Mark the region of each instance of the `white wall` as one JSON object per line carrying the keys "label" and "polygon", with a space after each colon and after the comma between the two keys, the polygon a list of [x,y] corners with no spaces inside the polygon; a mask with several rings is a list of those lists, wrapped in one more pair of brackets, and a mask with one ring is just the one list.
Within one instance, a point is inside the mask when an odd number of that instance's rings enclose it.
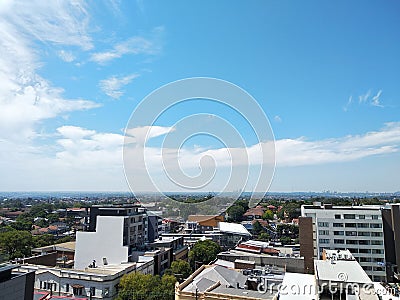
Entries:
{"label": "white wall", "polygon": [[77,232],[76,239],[75,261],[74,268],[83,270],[91,264],[93,260],[96,260],[96,266],[103,266],[103,257],[107,258],[108,265],[117,265],[128,261],[128,247],[123,245],[123,239],[124,217],[114,216],[97,216],[96,232]]}

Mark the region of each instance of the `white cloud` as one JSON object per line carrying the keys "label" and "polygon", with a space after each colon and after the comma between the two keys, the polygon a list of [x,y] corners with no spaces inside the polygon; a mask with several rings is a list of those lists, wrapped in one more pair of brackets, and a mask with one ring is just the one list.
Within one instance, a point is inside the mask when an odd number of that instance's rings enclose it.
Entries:
{"label": "white cloud", "polygon": [[[361,105],[368,105],[378,107],[382,107],[383,109],[384,105],[381,102],[380,98],[383,90],[379,90],[376,95],[371,97],[372,94],[371,89],[364,94],[358,96],[358,104]],[[352,104],[354,103],[353,98],[353,96],[350,96],[347,103],[346,104],[343,108],[344,111],[347,112]]]}
{"label": "white cloud", "polygon": [[73,62],[75,60],[75,56],[70,52],[68,51],[62,50],[58,52],[59,57],[64,61],[67,62]]}
{"label": "white cloud", "polygon": [[129,54],[131,55],[144,54],[152,55],[156,54],[160,52],[160,45],[159,39],[164,30],[163,27],[156,27],[152,32],[152,38],[146,38],[139,36],[132,37],[122,42],[115,44],[110,50],[102,52],[96,52],[91,55],[91,60],[99,64],[103,65],[113,60]]}
{"label": "white cloud", "polygon": [[1,6],[0,13],[0,70],[0,137],[10,138],[24,142],[36,135],[37,126],[45,119],[53,118],[68,112],[93,108],[98,106],[95,102],[79,99],[63,99],[63,89],[52,85],[49,81],[37,74],[37,70],[41,64],[35,46],[37,42],[78,46],[89,50],[92,46],[89,36],[86,33],[86,25],[88,18],[84,5],[78,0],[72,3],[52,1],[49,3],[41,1],[11,1]]}
{"label": "white cloud", "polygon": [[132,75],[122,76],[123,77],[112,76],[106,79],[100,81],[99,85],[101,89],[105,94],[114,99],[119,99],[124,93],[123,89],[122,91],[123,86],[128,85],[133,79],[138,77],[140,75],[136,74],[130,74]]}
{"label": "white cloud", "polygon": [[375,96],[373,96],[371,104],[374,106],[380,107],[384,107],[383,106],[380,102],[380,97],[382,93],[382,90],[379,90]]}
{"label": "white cloud", "polygon": [[279,123],[283,121],[282,120],[280,116],[279,115],[275,115],[277,116],[274,116],[274,121],[279,122]]}
{"label": "white cloud", "polygon": [[[62,126],[57,129],[56,143],[38,147],[27,145],[14,144],[10,141],[0,141],[0,167],[8,170],[7,177],[0,184],[0,190],[11,188],[15,182],[19,183],[20,188],[33,186],[37,189],[60,189],[65,188],[73,190],[108,189],[127,189],[123,173],[123,162],[122,157],[124,138],[123,134],[107,133],[101,133],[94,130],[73,126]],[[211,157],[218,168],[230,167],[232,158],[234,167],[243,168],[244,173],[246,166],[256,167],[265,160],[260,155],[262,148],[271,159],[270,145],[266,143],[258,144],[245,148],[232,148],[206,149],[199,147],[178,149],[162,149],[154,147],[143,147],[145,137],[148,133],[148,139],[171,133],[172,135],[175,128],[158,126],[151,127],[146,126],[128,130],[128,134],[136,144],[127,153],[131,160],[131,166],[136,182],[141,183],[143,172],[149,172],[155,176],[160,176],[163,172],[163,166],[181,167],[185,170],[199,170],[200,165],[204,172],[214,166],[210,160],[201,160],[206,156]],[[386,124],[382,129],[359,135],[354,135],[338,138],[310,141],[304,138],[277,140],[275,144],[277,167],[290,167],[305,166],[354,161],[364,158],[394,153],[400,151],[400,122]],[[135,164],[136,160],[141,158],[144,150],[148,170],[142,168],[142,164]],[[174,164],[177,159],[179,164]]]}
{"label": "white cloud", "polygon": [[39,1],[41,0],[31,1],[17,0],[15,1],[9,1],[4,5],[0,11],[1,16],[5,22],[11,24],[20,30],[24,37],[33,38],[42,42],[48,42],[63,45],[71,45],[80,47],[85,50],[89,50],[93,47],[92,40],[88,33],[88,27],[90,18],[87,12],[85,2],[80,0],[70,1]]}
{"label": "white cloud", "polygon": [[360,104],[365,103],[366,103],[370,96],[371,96],[371,92],[370,90],[368,91],[364,94],[359,96],[359,102]]}

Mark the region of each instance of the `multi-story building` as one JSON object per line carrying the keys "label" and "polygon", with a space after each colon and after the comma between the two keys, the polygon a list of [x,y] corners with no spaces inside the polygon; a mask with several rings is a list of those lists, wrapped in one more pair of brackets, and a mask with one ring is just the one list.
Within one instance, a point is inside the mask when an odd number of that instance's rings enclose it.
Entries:
{"label": "multi-story building", "polygon": [[318,202],[313,205],[303,205],[301,209],[302,216],[299,221],[300,231],[300,251],[302,256],[304,256],[306,271],[312,272],[314,266],[313,263],[314,258],[319,259],[322,255],[324,249],[344,250],[348,249],[373,281],[386,281],[384,232],[381,206],[342,206],[322,205]]}
{"label": "multi-story building", "polygon": [[158,239],[162,232],[162,212],[159,212],[147,211],[148,227],[148,242],[152,243],[153,242]]}
{"label": "multi-story building", "polygon": [[99,216],[122,217],[124,218],[123,233],[123,242],[124,246],[128,246],[130,252],[134,249],[141,248],[147,240],[146,224],[147,218],[146,212],[142,210],[141,206],[136,204],[128,204],[130,205],[107,206],[95,205],[89,208],[88,209],[87,231],[92,232],[96,231],[97,217]]}

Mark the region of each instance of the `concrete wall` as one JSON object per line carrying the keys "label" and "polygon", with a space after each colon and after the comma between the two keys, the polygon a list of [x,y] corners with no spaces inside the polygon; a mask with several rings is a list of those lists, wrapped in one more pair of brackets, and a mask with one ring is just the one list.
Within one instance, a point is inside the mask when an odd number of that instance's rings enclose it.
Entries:
{"label": "concrete wall", "polygon": [[74,264],[74,269],[85,269],[96,259],[96,266],[103,266],[103,258],[106,258],[109,265],[117,265],[128,261],[128,247],[123,245],[124,217],[114,216],[97,216],[97,223],[96,232],[77,232],[76,239],[75,266]]}
{"label": "concrete wall", "polygon": [[23,260],[24,263],[41,265],[50,266],[56,266],[57,258],[57,252],[53,252],[53,253],[46,254],[30,257]]}

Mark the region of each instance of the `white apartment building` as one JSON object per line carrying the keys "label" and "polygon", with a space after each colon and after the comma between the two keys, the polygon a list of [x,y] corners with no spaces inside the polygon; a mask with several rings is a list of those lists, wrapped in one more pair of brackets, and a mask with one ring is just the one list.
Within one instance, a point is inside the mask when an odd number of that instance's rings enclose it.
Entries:
{"label": "white apartment building", "polygon": [[[373,281],[384,281],[386,277],[385,262],[385,252],[383,226],[381,208],[380,206],[338,206],[326,205],[322,206],[318,202],[313,205],[303,205],[301,209],[302,217],[309,217],[312,219],[312,242],[314,253],[313,258],[320,259],[324,249],[344,250],[348,249],[354,257]],[[311,246],[311,242],[303,240],[304,236],[311,237],[311,233],[300,234],[300,242]],[[304,227],[300,223],[300,230],[306,231],[311,229]]]}

